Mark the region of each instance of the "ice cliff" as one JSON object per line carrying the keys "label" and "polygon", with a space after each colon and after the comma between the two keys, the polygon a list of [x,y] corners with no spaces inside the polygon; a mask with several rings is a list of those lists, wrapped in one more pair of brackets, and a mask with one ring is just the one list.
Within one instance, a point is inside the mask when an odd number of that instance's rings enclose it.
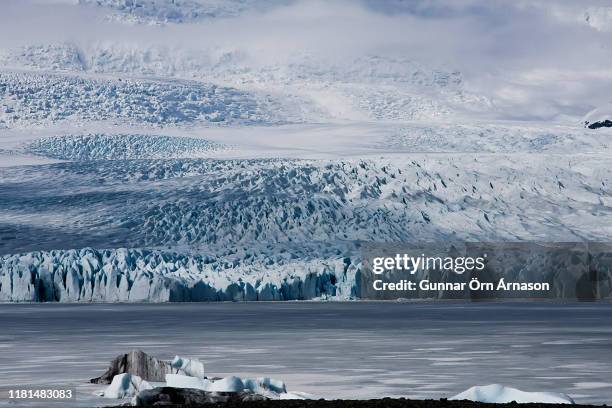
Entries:
{"label": "ice cliff", "polygon": [[[361,299],[436,298],[460,298],[469,299],[526,297],[570,299],[612,298],[612,278],[610,249],[597,247],[589,254],[576,251],[567,256],[564,247],[557,254],[545,253],[537,249],[528,254],[523,250],[516,251],[508,250],[498,256],[499,262],[478,275],[482,281],[494,281],[502,277],[509,281],[526,281],[549,282],[553,288],[550,292],[531,294],[508,292],[496,293],[474,292],[456,293],[440,291],[436,292],[388,292],[376,293],[371,290],[372,280],[376,278],[362,262],[362,256],[354,251],[352,257],[301,258],[272,261],[261,255],[240,261],[227,258],[173,253],[154,250],[130,250],[126,249],[96,250],[88,248],[77,250],[43,251],[0,257],[0,301],[21,302],[170,302],[197,301],[269,301],[323,299],[334,300]],[[419,278],[450,282],[470,279],[470,274],[460,275],[428,273],[424,275],[397,277],[414,279]],[[580,265],[580,257],[591,259],[590,264]]]}
{"label": "ice cliff", "polygon": [[290,300],[332,297],[348,298],[355,295],[354,286],[357,267],[348,259],[332,259],[269,265],[261,263],[237,267],[206,256],[186,256],[155,251],[118,249],[100,251],[86,248],[78,250],[35,252],[29,254],[4,256],[0,258],[0,301],[119,302],[218,301],[253,300]]}

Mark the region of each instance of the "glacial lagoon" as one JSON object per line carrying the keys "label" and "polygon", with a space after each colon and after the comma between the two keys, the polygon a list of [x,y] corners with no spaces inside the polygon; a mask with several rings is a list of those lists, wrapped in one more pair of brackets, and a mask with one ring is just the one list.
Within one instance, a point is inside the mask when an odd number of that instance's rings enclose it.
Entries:
{"label": "glacial lagoon", "polygon": [[497,383],[529,391],[566,392],[579,403],[611,404],[612,400],[612,303],[498,302],[449,302],[302,302],[133,304],[0,304],[0,387],[46,385],[77,387],[77,406],[113,404],[93,394],[104,386],[88,384],[88,379],[102,374],[113,357],[133,349],[140,349],[159,358],[170,359],[176,354],[198,358],[205,362],[207,376],[237,375],[255,377],[264,375],[284,380],[289,390],[309,393],[323,398],[375,398],[382,397],[439,398],[452,396],[474,385]]}

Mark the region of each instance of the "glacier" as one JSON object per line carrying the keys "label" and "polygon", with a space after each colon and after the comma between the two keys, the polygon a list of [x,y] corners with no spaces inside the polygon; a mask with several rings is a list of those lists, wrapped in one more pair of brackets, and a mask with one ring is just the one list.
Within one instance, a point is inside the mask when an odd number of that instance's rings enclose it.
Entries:
{"label": "glacier", "polygon": [[[404,153],[397,157],[376,157],[380,144],[370,149],[368,159],[197,158],[201,155],[242,155],[240,143],[229,150],[215,140],[146,134],[94,134],[35,137],[30,141],[18,141],[9,152],[61,160],[57,163],[5,167],[0,175],[0,250],[0,301],[137,302],[351,299],[364,298],[361,244],[456,240],[524,241],[541,239],[563,241],[605,240],[609,235],[610,176],[606,154],[590,153],[589,149],[607,149],[602,139],[570,129],[572,137],[554,137],[539,128],[494,127],[488,128],[474,126],[461,128],[462,144],[447,144],[447,153],[427,154]],[[552,297],[575,299],[579,276],[545,275],[562,283]],[[489,129],[488,143],[498,148],[489,153],[459,152],[470,138],[480,138],[482,129]],[[519,141],[514,148],[528,152],[529,162],[519,161],[494,138]],[[444,126],[413,137],[435,139],[452,131]],[[599,297],[608,297],[610,292],[602,274]],[[251,141],[262,140],[259,132],[252,132]],[[568,146],[576,146],[576,152],[567,155]],[[416,298],[433,296],[419,293]]]}
{"label": "glacier", "polygon": [[[591,122],[605,120],[609,111],[605,72],[609,9],[600,6],[534,3],[532,7],[504,6],[508,15],[541,22],[554,36],[558,29],[586,45],[575,65],[556,70],[548,66],[550,48],[532,38],[529,45],[539,46],[543,58],[526,67],[511,57],[498,68],[499,55],[450,23],[419,46],[412,43],[414,22],[436,31],[446,15],[424,20],[421,8],[389,2],[343,2],[326,8],[289,0],[245,1],[82,0],[46,5],[28,0],[8,3],[0,19],[0,141],[0,301],[133,302],[363,299],[363,246],[421,242],[608,242],[612,236],[612,201],[610,159],[612,132],[607,128],[590,129]],[[547,273],[540,275],[560,283],[552,297],[576,298],[579,276]],[[21,16],[30,34],[19,41],[11,38],[12,16]],[[609,273],[602,271],[596,278],[599,297],[610,297]],[[322,18],[328,31],[324,42],[312,35],[311,20]],[[339,33],[352,25],[363,27],[348,44]],[[472,10],[455,4],[452,16],[471,16]],[[452,39],[458,50],[447,49],[441,39]],[[46,24],[34,25],[28,17],[42,17]],[[475,45],[474,55],[462,48],[463,43]],[[496,43],[510,47],[505,36]]]}

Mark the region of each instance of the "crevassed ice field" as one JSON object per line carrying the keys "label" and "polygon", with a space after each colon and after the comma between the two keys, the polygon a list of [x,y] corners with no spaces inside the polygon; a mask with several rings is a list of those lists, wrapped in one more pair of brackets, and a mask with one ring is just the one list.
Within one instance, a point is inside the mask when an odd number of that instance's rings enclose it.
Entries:
{"label": "crevassed ice field", "polygon": [[485,241],[607,242],[612,237],[611,156],[612,129],[584,125],[610,119],[612,9],[603,2],[520,1],[516,2],[449,2],[238,0],[100,0],[8,1],[0,7],[0,301],[110,302],[235,300],[358,299],[361,243],[462,240]]}

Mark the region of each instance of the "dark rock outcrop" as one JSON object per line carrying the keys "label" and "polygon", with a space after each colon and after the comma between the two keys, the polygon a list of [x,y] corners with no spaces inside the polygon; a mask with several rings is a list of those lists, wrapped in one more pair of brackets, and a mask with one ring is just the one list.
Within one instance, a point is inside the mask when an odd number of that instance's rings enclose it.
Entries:
{"label": "dark rock outcrop", "polygon": [[[250,401],[234,399],[223,402],[208,404],[204,403],[192,404],[187,404],[159,403],[154,406],[170,406],[174,408],[201,407],[205,407],[211,405],[218,408],[224,407],[229,408],[517,408],[520,405],[514,402],[507,404],[495,404],[475,402],[464,400],[457,401],[444,398],[437,400],[413,400],[401,398],[382,398],[384,399],[361,400],[264,400]],[[525,404],[520,404],[521,408],[567,408],[568,404],[558,404],[529,403]],[[572,408],[593,408],[602,406],[588,405],[571,405]],[[143,407],[152,405],[140,403],[139,406]],[[139,400],[136,402],[144,402]]]}
{"label": "dark rock outcrop", "polygon": [[585,121],[585,127],[587,127],[590,129],[596,129],[604,127],[608,127],[608,128],[612,127],[612,120],[607,119],[605,120],[597,121],[591,123],[587,121]]}
{"label": "dark rock outcrop", "polygon": [[184,388],[163,387],[156,388],[139,392],[134,401],[134,405],[141,406],[178,405],[187,406],[199,406],[211,404],[220,404],[218,403],[230,404],[249,401],[260,401],[269,400],[265,397],[251,392],[209,392],[201,390]]}
{"label": "dark rock outcrop", "polygon": [[110,384],[114,376],[119,374],[128,373],[138,376],[144,380],[149,381],[164,382],[166,373],[172,373],[172,369],[170,363],[165,361],[159,360],[139,350],[135,350],[117,357],[113,360],[105,373],[101,376],[90,380],[91,383],[100,384]]}

